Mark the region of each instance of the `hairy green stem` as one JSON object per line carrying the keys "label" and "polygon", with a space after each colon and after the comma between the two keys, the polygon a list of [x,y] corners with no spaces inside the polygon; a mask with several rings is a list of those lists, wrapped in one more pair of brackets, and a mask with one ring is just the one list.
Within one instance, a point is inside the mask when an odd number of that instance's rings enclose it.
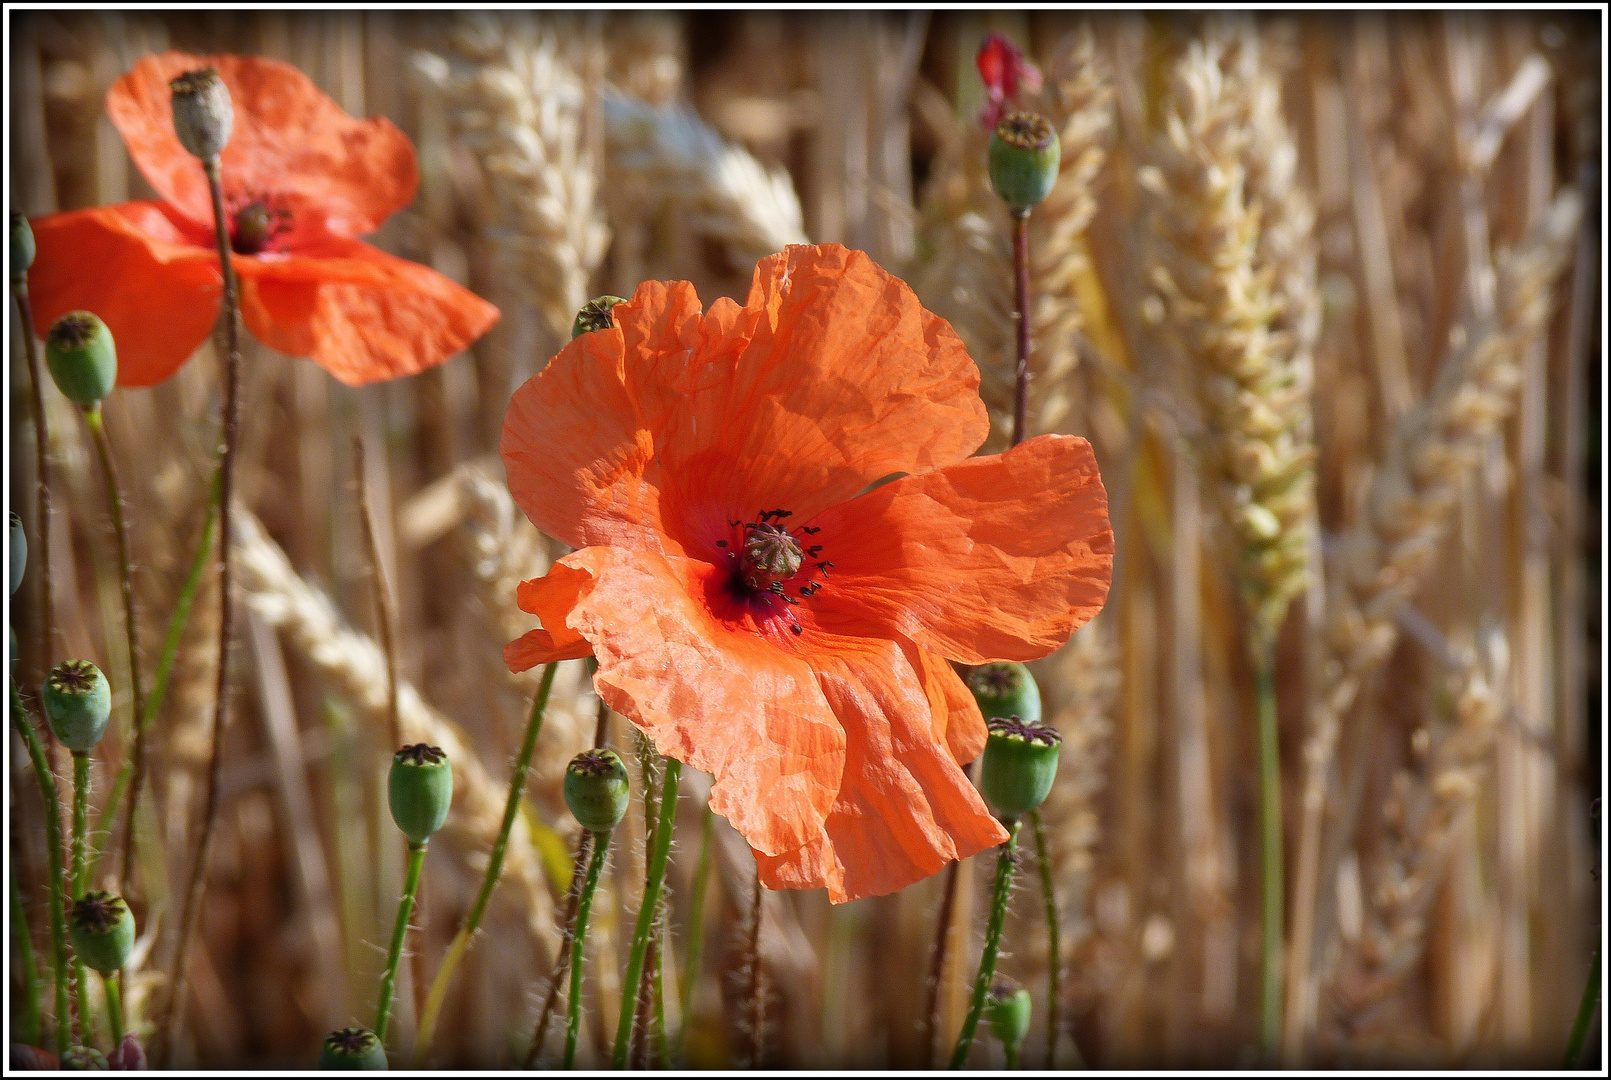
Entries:
{"label": "hairy green stem", "polygon": [[407,935],[415,897],[418,889],[428,843],[410,843],[404,889],[400,898],[388,955],[387,965],[379,985],[376,1023],[373,1030],[377,1038],[384,1043],[389,1023],[396,976]]}
{"label": "hairy green stem", "polygon": [[[650,1061],[650,1045],[653,1032],[653,984],[660,971],[662,960],[660,941],[664,918],[665,898],[663,890],[651,928],[645,964],[650,975],[640,980],[637,991],[632,1046],[629,1058],[631,1069],[648,1069]],[[655,841],[658,804],[657,785],[659,781],[658,756],[651,742],[640,730],[633,728],[640,768],[645,822],[645,852],[652,851]]]}
{"label": "hairy green stem", "polygon": [[47,869],[55,995],[56,1053],[64,1052],[71,1044],[71,1009],[69,999],[69,976],[63,886],[62,845],[59,801],[55,778],[46,759],[44,749],[29,718],[13,680],[11,687],[11,704],[14,723],[27,748],[43,797],[46,827]]}
{"label": "hairy green stem", "polygon": [[1036,852],[1042,894],[1045,910],[1048,956],[1047,1040],[1045,1068],[1053,1069],[1060,1032],[1060,993],[1061,971],[1060,922],[1054,887],[1054,878],[1044,824],[1037,808],[1029,814]]}
{"label": "hairy green stem", "polygon": [[573,1069],[580,1026],[585,940],[592,902],[607,854],[611,837],[610,830],[594,834],[594,848],[579,897],[571,943],[570,973],[566,1038],[563,1066],[566,1070]]}
{"label": "hairy green stem", "polygon": [[[53,636],[53,594],[51,564],[51,510],[48,423],[44,402],[43,380],[38,343],[35,336],[26,275],[12,278],[12,288],[20,319],[26,360],[30,374],[30,402],[34,424],[37,478],[36,497],[36,521],[40,592],[39,598],[41,678],[52,669]],[[47,730],[48,745],[54,747],[54,735]]]}
{"label": "hairy green stem", "polygon": [[625,1068],[630,1047],[638,985],[643,973],[651,927],[654,921],[669,854],[680,780],[681,762],[667,757],[658,826],[648,865],[645,891],[636,923],[626,976],[622,984],[622,1003],[612,1058],[612,1068],[619,1069]]}
{"label": "hairy green stem", "polygon": [[1602,967],[1602,950],[1596,947],[1589,973],[1570,1035],[1563,1066],[1567,1069],[1575,1069],[1582,1058],[1584,1050],[1600,1000]]}
{"label": "hairy green stem", "polygon": [[1282,963],[1284,886],[1282,803],[1276,704],[1273,677],[1274,635],[1260,635],[1255,651],[1255,689],[1257,701],[1261,827],[1262,922],[1261,989],[1261,1042],[1266,1061],[1275,1062],[1280,1048],[1283,967]]}
{"label": "hairy green stem", "polygon": [[673,1053],[667,1060],[677,1067],[686,1067],[686,1044],[690,1023],[693,994],[699,978],[704,934],[704,921],[714,834],[714,813],[707,802],[702,818],[700,849],[693,880],[687,948],[679,993],[679,1028]]}
{"label": "hairy green stem", "polygon": [[564,984],[571,957],[570,942],[574,935],[581,891],[593,841],[594,834],[583,830],[573,864],[572,878],[567,894],[567,903],[562,929],[561,946],[556,955],[554,967],[550,977],[548,992],[542,1007],[525,1064],[526,1069],[533,1068],[545,1045],[550,1020],[557,1005],[560,988]]}
{"label": "hairy green stem", "polygon": [[13,931],[22,967],[24,997],[21,1014],[16,1021],[15,1038],[25,1045],[37,1045],[41,1036],[41,1008],[42,984],[22,896],[16,876],[16,860],[13,854],[9,876],[9,893]]}
{"label": "hairy green stem", "polygon": [[417,1069],[425,1062],[452,978],[483,918],[492,894],[499,880],[514,822],[517,818],[532,757],[541,730],[558,663],[551,663],[546,667],[533,703],[523,741],[515,759],[502,821],[476,898],[457,931],[433,979],[420,1022],[413,1055],[413,1064]]}
{"label": "hairy green stem", "polygon": [[73,752],[74,780],[71,849],[71,897],[75,902],[84,894],[85,860],[90,757],[86,752]]}
{"label": "hairy green stem", "polygon": [[992,901],[985,942],[969,1008],[949,1065],[950,1070],[960,1069],[968,1056],[994,974],[1009,898],[1013,872],[1014,853],[1022,820],[1016,819],[1010,823],[1008,840],[1001,847],[997,864]]}

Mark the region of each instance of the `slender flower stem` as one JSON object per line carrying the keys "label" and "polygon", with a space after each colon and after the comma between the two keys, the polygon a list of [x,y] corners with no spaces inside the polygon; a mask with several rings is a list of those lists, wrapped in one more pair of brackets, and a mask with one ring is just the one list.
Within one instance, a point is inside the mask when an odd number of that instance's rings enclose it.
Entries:
{"label": "slender flower stem", "polygon": [[[1048,952],[1047,1040],[1045,1068],[1053,1069],[1060,1034],[1061,1016],[1059,1007],[1061,972],[1060,923],[1049,851],[1044,825],[1038,809],[1029,814],[1036,853],[1045,912]],[[1016,1059],[1016,1047],[1011,1054]]]}
{"label": "slender flower stem", "polygon": [[1260,634],[1255,649],[1255,689],[1257,700],[1261,821],[1262,925],[1263,939],[1261,962],[1261,1041],[1266,1060],[1274,1062],[1279,1054],[1281,1036],[1283,913],[1284,890],[1282,801],[1276,703],[1273,679],[1274,655],[1274,634]]}
{"label": "slender flower stem", "polygon": [[573,875],[567,894],[567,902],[563,925],[561,946],[556,955],[554,967],[549,979],[549,989],[542,1008],[525,1063],[527,1069],[533,1068],[545,1045],[550,1020],[557,1005],[560,987],[564,984],[571,957],[570,943],[574,935],[581,891],[593,841],[593,834],[583,830],[573,865]]}
{"label": "slender flower stem", "polygon": [[[962,859],[948,864],[944,886],[944,894],[937,923],[927,986],[928,1000],[924,1015],[925,1023],[923,1062],[925,1068],[933,1068],[934,1052],[940,1025],[940,990],[949,949],[951,927],[958,892],[961,886]],[[964,770],[971,783],[975,770],[975,763],[970,763]]]}
{"label": "slender flower stem", "polygon": [[59,1054],[71,1045],[71,1017],[63,888],[62,843],[59,801],[55,778],[46,758],[44,749],[27,714],[13,679],[11,686],[11,707],[14,723],[29,753],[45,806],[47,869],[55,995],[56,1050]]}
{"label": "slender flower stem", "polygon": [[752,890],[752,905],[748,946],[748,1022],[750,1042],[750,1068],[757,1071],[763,1067],[765,1046],[764,1039],[764,1002],[763,969],[760,950],[764,892],[758,868]]}
{"label": "slender flower stem", "polygon": [[513,826],[518,816],[524,788],[558,665],[553,662],[546,667],[532,707],[524,738],[515,760],[501,826],[494,843],[478,894],[445,954],[431,985],[421,1017],[413,1055],[415,1068],[422,1066],[428,1054],[436,1025],[455,971],[479,927],[493,892],[499,880]]}
{"label": "slender flower stem", "polygon": [[1018,1069],[1019,1053],[1019,1048],[1017,1044],[1004,1044],[1004,1054],[1005,1060],[1004,1071],[1015,1071]]}
{"label": "slender flower stem", "polygon": [[646,887],[636,924],[626,976],[622,984],[622,1004],[612,1056],[612,1068],[625,1068],[630,1047],[637,987],[643,975],[650,931],[656,912],[669,854],[680,780],[681,763],[673,758],[667,758],[659,821],[647,871]]}
{"label": "slender flower stem", "polygon": [[407,935],[415,897],[417,893],[428,843],[410,843],[404,889],[400,899],[389,950],[387,965],[379,985],[379,990],[376,1022],[373,1029],[377,1039],[384,1043],[389,1023],[396,976]]}
{"label": "slender flower stem", "polygon": [[669,1035],[667,1030],[665,1010],[664,975],[666,945],[664,939],[666,917],[664,912],[665,902],[663,898],[662,903],[662,913],[656,933],[655,942],[657,953],[653,979],[655,1039],[654,1067],[664,1069],[669,1067],[670,1059]]}
{"label": "slender flower stem", "polygon": [[74,781],[71,847],[71,897],[75,902],[83,895],[85,871],[85,848],[86,844],[90,757],[85,752],[74,752],[72,756],[74,769]]}
{"label": "slender flower stem", "polygon": [[1027,400],[1030,377],[1029,366],[1030,339],[1029,304],[1029,262],[1028,225],[1030,212],[1027,208],[1014,214],[1013,255],[1015,278],[1015,319],[1017,354],[1013,422],[1011,445],[1016,446],[1027,436]]}
{"label": "slender flower stem", "polygon": [[389,584],[382,561],[367,488],[365,462],[365,447],[361,436],[355,436],[353,443],[359,514],[371,567],[378,635],[387,670],[387,716],[390,745],[402,746],[398,699],[398,678],[395,639],[395,619]]}
{"label": "slender flower stem", "polygon": [[221,187],[219,161],[216,156],[203,163],[212,202],[216,245],[219,252],[224,289],[224,318],[225,342],[223,425],[219,472],[219,630],[214,711],[209,771],[198,847],[182,911],[173,969],[171,973],[168,1017],[159,1054],[152,1055],[158,1068],[165,1067],[184,1020],[188,951],[205,892],[221,780],[223,737],[227,719],[230,649],[232,619],[230,526],[234,457],[239,425],[239,378],[240,356],[238,325],[239,303]]}
{"label": "slender flower stem", "polygon": [[[658,780],[657,755],[651,742],[637,729],[633,729],[641,774],[645,823],[645,851],[652,851],[654,847],[658,803],[657,788]],[[630,1063],[633,1069],[648,1069],[653,1020],[653,974],[640,980],[638,985]],[[664,891],[662,891],[650,932],[645,964],[646,972],[656,973],[661,960],[660,939],[664,915]]]}
{"label": "slender flower stem", "polygon": [[114,1047],[121,1042],[124,1032],[124,1011],[119,987],[122,979],[122,971],[102,977],[110,1023],[112,1040]]}
{"label": "slender flower stem", "polygon": [[138,618],[132,584],[132,560],[122,496],[99,403],[83,410],[100,460],[118,554],[120,580],[125,616],[125,629],[132,695],[132,723],[134,740],[129,763],[132,768],[129,801],[129,828],[125,833],[119,878],[126,890],[135,856],[135,841],[132,815],[138,800],[145,768],[146,727],[144,721],[145,701],[139,656]]}
{"label": "slender flower stem", "polygon": [[1009,837],[1001,847],[996,870],[992,905],[987,926],[987,934],[969,1008],[949,1065],[950,1070],[960,1069],[968,1056],[994,974],[1008,903],[1013,871],[1014,854],[1022,819],[1015,819],[1009,826]]}
{"label": "slender flower stem", "polygon": [[1596,948],[1570,1036],[1563,1066],[1567,1069],[1576,1069],[1583,1056],[1584,1050],[1600,1000],[1602,968],[1602,952],[1600,948]]}
{"label": "slender flower stem", "polygon": [[693,994],[699,978],[704,934],[704,921],[714,834],[714,813],[707,802],[702,819],[700,849],[693,882],[687,948],[679,993],[679,1011],[680,1023],[674,1049],[667,1063],[685,1068],[686,1044],[690,1023]]}
{"label": "slender flower stem", "polygon": [[9,868],[9,893],[12,927],[15,939],[15,949],[21,960],[24,994],[22,1011],[16,1022],[15,1039],[26,1045],[38,1045],[42,1028],[41,1011],[42,983],[23,900],[16,876],[16,861],[14,853]]}
{"label": "slender flower stem", "polygon": [[606,859],[611,837],[610,830],[594,834],[594,847],[582,888],[579,894],[571,943],[567,1028],[563,1065],[566,1070],[573,1069],[580,1027],[581,1011],[581,997],[586,934],[593,897]]}
{"label": "slender flower stem", "polygon": [[[26,276],[12,278],[12,290],[19,312],[26,359],[30,374],[30,403],[33,415],[36,450],[37,485],[36,492],[36,521],[39,573],[40,661],[42,674],[50,670],[53,650],[53,594],[51,564],[51,510],[48,425],[44,402],[43,381],[38,344],[35,337]],[[48,744],[54,748],[54,735],[47,730]]]}

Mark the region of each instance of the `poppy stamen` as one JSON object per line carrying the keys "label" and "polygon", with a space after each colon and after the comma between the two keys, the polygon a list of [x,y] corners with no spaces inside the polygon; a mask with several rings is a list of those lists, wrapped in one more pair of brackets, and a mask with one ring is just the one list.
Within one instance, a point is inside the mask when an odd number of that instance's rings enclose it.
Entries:
{"label": "poppy stamen", "polygon": [[288,208],[271,197],[249,193],[239,199],[238,204],[231,213],[230,240],[232,251],[242,255],[256,255],[271,249],[281,237],[292,229],[292,216]]}

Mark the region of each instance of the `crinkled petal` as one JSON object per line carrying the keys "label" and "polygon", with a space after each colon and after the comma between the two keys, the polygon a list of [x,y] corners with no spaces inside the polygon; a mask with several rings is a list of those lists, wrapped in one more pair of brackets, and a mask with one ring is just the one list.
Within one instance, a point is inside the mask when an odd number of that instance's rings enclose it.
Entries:
{"label": "crinkled petal", "polygon": [[959,764],[965,765],[977,758],[982,751],[987,737],[986,725],[976,700],[950,662],[938,654],[903,639],[901,645],[909,663],[922,680],[934,717],[936,738],[942,738]]}
{"label": "crinkled petal", "polygon": [[72,310],[87,310],[99,316],[111,330],[118,352],[117,384],[126,387],[151,386],[164,380],[184,363],[207,337],[219,316],[222,283],[217,256],[202,234],[159,203],[143,201],[49,215],[32,221],[37,253],[27,278],[36,331],[43,337],[58,317]]}
{"label": "crinkled petal", "polygon": [[220,155],[226,193],[272,195],[290,208],[300,227],[311,225],[334,236],[354,238],[377,230],[389,215],[411,202],[419,181],[415,155],[408,138],[387,119],[354,120],[293,65],[262,57],[224,55],[198,56],[172,51],[144,57],[108,89],[107,111],[139,169],[159,194],[194,222],[211,224],[211,200],[201,164],[182,147],[173,129],[170,79],[203,66],[216,68],[230,92],[234,111],[232,135]]}
{"label": "crinkled petal", "polygon": [[881,628],[877,636],[904,637],[947,658],[970,664],[1038,659],[1054,650],[1103,607],[1111,578],[1113,546],[1105,495],[1089,443],[1077,437],[1047,434],[1000,454],[976,458],[928,474],[902,478],[821,514],[813,522],[832,568],[825,588],[809,601],[823,627],[867,634],[869,625]]}

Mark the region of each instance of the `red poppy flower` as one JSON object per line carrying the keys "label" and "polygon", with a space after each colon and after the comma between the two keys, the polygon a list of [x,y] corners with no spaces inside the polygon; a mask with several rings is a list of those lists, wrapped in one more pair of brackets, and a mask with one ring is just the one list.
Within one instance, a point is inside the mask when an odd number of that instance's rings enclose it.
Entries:
{"label": "red poppy flower", "polygon": [[412,199],[418,180],[414,151],[406,137],[386,119],[354,120],[293,66],[265,58],[167,53],[145,57],[109,88],[106,108],[135,162],[161,199],[53,214],[33,222],[38,254],[28,278],[37,327],[41,333],[69,309],[92,310],[106,322],[119,345],[118,385],[149,386],[168,378],[194,351],[215,325],[222,284],[209,192],[201,164],[182,147],[173,129],[169,80],[187,71],[213,66],[230,89],[235,127],[221,155],[221,173],[243,319],[254,334],[277,351],[311,357],[343,383],[358,385],[418,372],[463,349],[496,321],[498,309],[426,267],[391,256],[359,240]]}
{"label": "red poppy flower", "polygon": [[1032,93],[1039,92],[1043,79],[1037,67],[1026,59],[1003,35],[992,31],[986,38],[976,55],[976,66],[986,88],[987,100],[981,111],[980,123],[988,131],[994,131],[1012,101],[1022,89]]}
{"label": "red poppy flower", "polygon": [[952,329],[861,252],[828,245],[792,247],[759,263],[745,307],[723,298],[704,313],[690,283],[649,282],[613,311],[616,326],[579,336],[513,396],[500,444],[514,498],[538,527],[578,549],[519,590],[519,604],[543,623],[504,650],[514,671],[553,660],[596,655],[602,699],[643,729],[661,751],[713,775],[712,805],[747,837],[769,888],[828,888],[834,901],[891,892],[1006,838],[960,767],[981,752],[986,732],[976,705],[948,661],[1026,660],[1050,653],[1103,605],[1111,571],[1112,545],[1104,494],[1089,445],[1078,437],[1042,436],[1001,455],[968,459],[989,431],[976,368]]}

